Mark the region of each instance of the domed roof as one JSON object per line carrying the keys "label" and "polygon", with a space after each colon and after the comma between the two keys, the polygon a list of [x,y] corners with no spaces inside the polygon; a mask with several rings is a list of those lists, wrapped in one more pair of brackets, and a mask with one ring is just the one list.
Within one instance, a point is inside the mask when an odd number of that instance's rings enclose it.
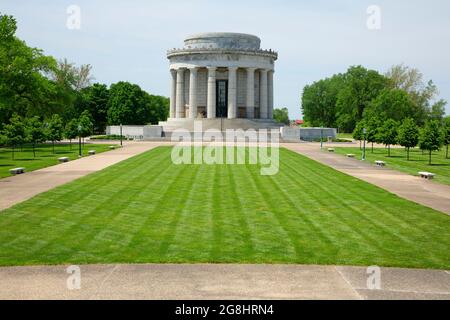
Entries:
{"label": "domed roof", "polygon": [[199,49],[203,48],[218,49],[236,49],[255,50],[259,50],[261,41],[258,37],[253,35],[240,33],[218,32],[212,32],[210,33],[203,33],[197,34],[190,36],[184,41],[186,49]]}

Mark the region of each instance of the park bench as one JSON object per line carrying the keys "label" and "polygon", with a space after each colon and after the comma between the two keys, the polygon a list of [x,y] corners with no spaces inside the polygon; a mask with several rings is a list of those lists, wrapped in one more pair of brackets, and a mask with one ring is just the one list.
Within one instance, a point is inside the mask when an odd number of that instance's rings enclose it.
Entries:
{"label": "park bench", "polygon": [[19,168],[14,168],[9,170],[10,173],[14,175],[19,174],[23,174],[25,172],[25,168],[23,167],[17,167]]}
{"label": "park bench", "polygon": [[58,161],[62,163],[70,161],[69,160],[69,158],[67,157],[62,157],[58,158]]}
{"label": "park bench", "polygon": [[94,150],[89,150],[88,153],[90,155],[95,155],[96,153],[96,151]]}
{"label": "park bench", "polygon": [[386,162],[380,160],[376,160],[375,163],[376,165],[380,167],[384,167],[386,164]]}
{"label": "park bench", "polygon": [[428,172],[418,172],[418,173],[422,179],[423,178],[430,180],[434,178],[435,174]]}
{"label": "park bench", "polygon": [[333,152],[336,150],[333,148],[328,148],[328,150],[327,148],[328,152]]}
{"label": "park bench", "polygon": [[349,158],[354,158],[355,156],[355,154],[347,154],[345,155]]}
{"label": "park bench", "polygon": [[115,149],[117,147],[113,146],[109,146],[109,149]]}

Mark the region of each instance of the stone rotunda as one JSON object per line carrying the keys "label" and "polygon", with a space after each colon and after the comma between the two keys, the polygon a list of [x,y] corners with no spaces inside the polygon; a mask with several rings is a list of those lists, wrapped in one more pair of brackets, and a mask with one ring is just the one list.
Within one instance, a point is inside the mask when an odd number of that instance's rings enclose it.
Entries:
{"label": "stone rotunda", "polygon": [[190,123],[201,118],[205,123],[220,119],[223,127],[224,119],[228,127],[252,127],[256,128],[277,126],[273,120],[273,86],[274,64],[277,59],[277,53],[271,50],[264,50],[260,48],[261,39],[253,35],[237,33],[203,33],[188,37],[184,42],[184,48],[168,50],[167,57],[170,62],[171,82],[170,113],[168,121],[160,123],[167,129],[183,126],[190,128]]}

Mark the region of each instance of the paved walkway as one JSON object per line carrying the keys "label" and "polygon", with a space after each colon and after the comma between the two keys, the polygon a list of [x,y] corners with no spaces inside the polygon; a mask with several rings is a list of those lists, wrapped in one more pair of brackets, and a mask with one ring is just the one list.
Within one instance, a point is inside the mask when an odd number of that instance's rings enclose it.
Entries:
{"label": "paved walkway", "polygon": [[[281,146],[304,155],[312,159],[345,173],[380,187],[397,195],[412,201],[446,213],[450,215],[450,186],[437,183],[384,167],[384,168],[377,167],[370,163],[361,161],[357,159],[348,158],[342,155],[332,153],[325,151],[321,151],[318,143],[286,143]],[[340,145],[327,144],[325,148],[331,146],[342,146]]]}
{"label": "paved walkway", "polygon": [[41,193],[84,176],[93,172],[98,171],[124,160],[153,148],[167,143],[161,142],[126,142],[123,147],[110,151],[60,164],[19,175],[6,178],[0,179],[0,211],[5,209],[17,203],[21,202]]}
{"label": "paved walkway", "polygon": [[0,299],[193,299],[197,300],[212,299],[447,299],[450,299],[450,275],[449,271],[388,268],[381,268],[380,277],[380,289],[368,288],[367,282],[369,275],[366,267],[289,265],[235,265],[225,264],[221,265],[207,264],[142,264],[138,265],[80,265],[81,287],[77,290],[69,290],[67,285],[68,279],[67,266],[0,267]]}

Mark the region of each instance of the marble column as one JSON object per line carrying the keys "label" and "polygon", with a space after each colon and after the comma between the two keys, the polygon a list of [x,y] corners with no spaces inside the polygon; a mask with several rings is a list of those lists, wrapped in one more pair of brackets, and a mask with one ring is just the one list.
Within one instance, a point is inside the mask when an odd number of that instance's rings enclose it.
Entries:
{"label": "marble column", "polygon": [[173,69],[170,70],[171,74],[171,87],[170,106],[170,118],[175,118],[176,116],[176,87],[177,75],[177,71]]}
{"label": "marble column", "polygon": [[189,69],[190,71],[190,79],[189,86],[190,84],[189,91],[189,118],[194,119],[197,117],[197,75],[198,69],[194,67]]}
{"label": "marble column", "polygon": [[272,70],[271,69],[268,73],[268,117],[269,119],[273,119],[273,109],[274,105],[273,103],[274,99],[273,92],[273,81],[274,71]]}
{"label": "marble column", "polygon": [[185,68],[178,68],[177,71],[176,92],[176,118],[184,118],[185,99],[184,98],[184,74]]}
{"label": "marble column", "polygon": [[263,119],[267,119],[268,117],[268,71],[264,69],[261,69],[260,72],[260,118]]}
{"label": "marble column", "polygon": [[207,118],[216,118],[216,67],[208,67],[208,78],[207,87],[208,85],[207,92]]}
{"label": "marble column", "polygon": [[247,68],[247,86],[246,107],[246,117],[253,120],[254,116],[255,99],[254,82],[255,68]]}
{"label": "marble column", "polygon": [[237,117],[237,67],[229,67],[228,70],[228,117],[229,119],[233,119]]}

